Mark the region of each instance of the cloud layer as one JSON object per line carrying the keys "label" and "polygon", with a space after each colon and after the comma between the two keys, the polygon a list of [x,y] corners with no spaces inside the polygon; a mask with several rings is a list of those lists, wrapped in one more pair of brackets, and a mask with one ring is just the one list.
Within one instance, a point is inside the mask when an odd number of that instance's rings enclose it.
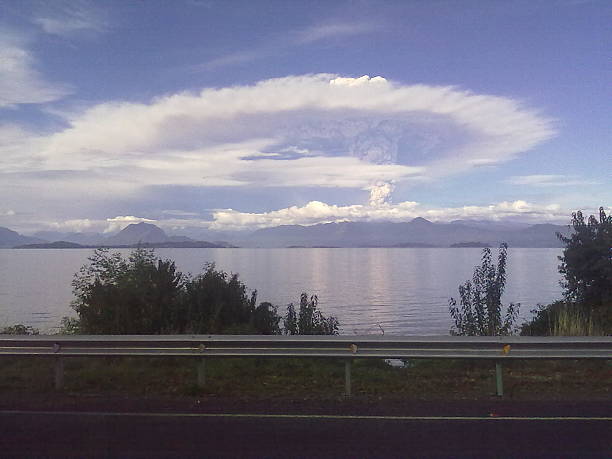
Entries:
{"label": "cloud layer", "polygon": [[[557,204],[543,204],[531,203],[521,200],[500,202],[482,206],[435,207],[412,201],[405,201],[397,203],[381,202],[376,199],[379,190],[372,190],[370,204],[360,204],[341,206],[329,204],[319,201],[311,201],[302,206],[293,206],[267,212],[241,212],[230,209],[220,209],[213,212],[212,219],[205,220],[195,215],[179,215],[173,218],[164,217],[157,219],[132,216],[119,216],[102,220],[70,220],[49,225],[53,229],[68,231],[100,231],[106,233],[116,232],[133,223],[144,222],[153,223],[171,232],[180,232],[186,228],[198,228],[219,231],[239,231],[273,227],[281,225],[312,225],[322,223],[349,221],[387,221],[396,222],[409,221],[417,217],[423,217],[433,221],[447,222],[455,220],[485,220],[503,222],[516,222],[536,224],[544,222],[567,223],[572,210],[564,208]],[[583,209],[587,214],[596,213],[596,209]]]}
{"label": "cloud layer", "polygon": [[506,182],[510,184],[539,187],[562,187],[575,186],[596,185],[600,183],[592,180],[586,180],[576,176],[563,175],[545,174],[535,174],[533,175],[514,176],[509,178]]}
{"label": "cloud layer", "polygon": [[395,204],[383,203],[371,199],[369,205],[336,206],[317,201],[312,201],[301,207],[295,206],[270,212],[256,213],[245,213],[232,210],[220,210],[215,212],[210,228],[218,230],[234,230],[248,228],[263,228],[281,225],[309,225],[313,224],[346,221],[407,221],[417,217],[422,217],[435,221],[450,221],[460,219],[512,220],[519,219],[524,222],[540,223],[544,221],[567,221],[569,215],[567,209],[561,209],[559,205],[539,205],[519,200],[512,202],[506,201],[486,206],[468,206],[449,208],[434,208],[422,205],[416,202],[406,201]]}
{"label": "cloud layer", "polygon": [[[542,142],[554,133],[550,123],[511,99],[474,94],[448,87],[412,86],[397,85],[380,78],[342,78],[332,75],[310,75],[267,80],[254,85],[204,90],[196,94],[184,93],[163,97],[146,104],[114,102],[97,105],[83,112],[66,115],[67,128],[47,136],[32,136],[21,144],[19,163],[5,164],[10,170],[23,172],[68,170],[103,172],[106,180],[131,183],[135,186],[149,184],[231,185],[290,186],[295,178],[297,185],[367,187],[375,181],[402,180],[418,175],[430,177],[448,175],[480,164],[506,161]],[[432,145],[425,151],[414,151],[415,130],[430,130]],[[460,138],[452,146],[443,142],[447,131]],[[124,176],[125,168],[130,168],[130,178]]]}
{"label": "cloud layer", "polygon": [[[76,198],[80,206],[137,195],[150,186],[186,186],[204,188],[337,188],[371,190],[370,207],[375,209],[387,202],[394,185],[432,180],[467,171],[483,164],[494,164],[509,160],[543,142],[555,133],[551,122],[512,99],[473,93],[451,87],[397,84],[380,77],[353,78],[327,74],[317,74],[265,80],[252,85],[205,89],[197,93],[179,93],[158,98],[146,103],[110,102],[93,106],[83,111],[62,114],[65,128],[46,135],[35,134],[20,126],[0,126],[5,135],[0,140],[0,192],[11,197],[10,208],[27,207],[28,201],[44,199],[46,206],[52,208],[54,202]],[[353,206],[338,208],[309,203],[308,211],[339,213],[349,219]],[[396,212],[410,205],[403,202],[384,212]],[[221,227],[224,213],[216,216]],[[374,215],[388,215],[379,209]]]}

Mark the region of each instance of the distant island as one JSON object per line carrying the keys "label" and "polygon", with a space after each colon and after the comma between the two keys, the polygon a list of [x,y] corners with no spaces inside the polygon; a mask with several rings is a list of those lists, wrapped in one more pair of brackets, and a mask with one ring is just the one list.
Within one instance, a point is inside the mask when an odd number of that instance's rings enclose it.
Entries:
{"label": "distant island", "polygon": [[479,242],[459,242],[461,243],[456,243],[449,246],[452,248],[491,248],[491,245],[487,243]]}
{"label": "distant island", "polygon": [[76,243],[64,241],[54,241],[56,242],[44,243],[40,243],[24,244],[13,247],[19,249],[70,249],[76,248],[77,249],[86,248],[86,246]]}
{"label": "distant island", "polygon": [[401,248],[432,248],[441,247],[440,245],[430,244],[431,243],[411,242],[406,242],[402,243],[396,244],[389,246],[381,246],[379,247]]}
{"label": "distant island", "polygon": [[289,245],[291,246],[287,246],[287,248],[342,248],[338,246],[333,246],[319,245],[315,246],[297,245]]}

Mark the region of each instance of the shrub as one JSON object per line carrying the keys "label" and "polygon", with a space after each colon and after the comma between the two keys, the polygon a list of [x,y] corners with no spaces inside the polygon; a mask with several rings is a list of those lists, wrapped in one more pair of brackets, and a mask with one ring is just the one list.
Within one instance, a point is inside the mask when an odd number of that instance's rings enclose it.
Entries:
{"label": "shrub", "polygon": [[60,328],[59,326],[58,334],[63,335],[73,335],[80,334],[81,328],[80,320],[78,318],[68,317],[66,316],[62,318]]}
{"label": "shrub", "polygon": [[534,316],[529,322],[522,325],[520,334],[529,335],[577,335],[610,334],[612,330],[612,216],[607,216],[604,209],[599,207],[599,219],[592,215],[586,221],[581,211],[573,212],[571,222],[573,231],[569,238],[557,233],[558,238],[566,244],[560,260],[559,271],[563,276],[561,283],[565,300],[555,302],[546,306],[539,305],[533,312]]}
{"label": "shrub", "polygon": [[73,307],[78,313],[82,332],[96,334],[134,334],[147,333],[156,334],[173,331],[172,317],[184,282],[183,274],[176,271],[175,264],[169,260],[157,260],[151,250],[135,249],[126,261],[119,253],[111,253],[106,249],[98,249],[90,259],[90,264],[83,267],[75,276],[73,283],[73,292],[76,298],[73,302]]}
{"label": "shrub", "polygon": [[602,323],[612,327],[612,216],[607,216],[604,209],[600,206],[598,219],[592,214],[586,221],[581,211],[573,212],[571,223],[573,231],[569,238],[557,233],[566,246],[560,259],[561,263],[559,270],[564,277],[562,284],[564,288],[564,296],[567,303],[575,303],[592,314],[593,318]]}
{"label": "shrub", "polygon": [[299,311],[296,313],[293,303],[289,304],[287,308],[287,312],[284,321],[284,333],[290,335],[333,335],[338,334],[339,322],[334,316],[326,317],[317,309],[318,303],[318,298],[316,295],[309,297],[307,293],[302,293],[300,297],[300,304]]}
{"label": "shrub", "polygon": [[279,325],[281,318],[278,314],[275,306],[268,302],[263,302],[253,311],[252,318],[252,326],[256,334],[280,334],[281,330]]}
{"label": "shrub", "polygon": [[262,303],[256,307],[257,291],[253,291],[249,297],[246,286],[240,281],[237,274],[229,275],[222,271],[216,270],[214,264],[206,264],[204,273],[185,283],[185,291],[173,322],[179,333],[223,333],[232,332],[266,334],[275,334],[280,333],[279,324],[280,320],[275,307],[268,303]]}
{"label": "shrub", "polygon": [[17,324],[0,329],[0,334],[15,335],[39,335],[39,330],[35,328],[21,324]]}
{"label": "shrub", "polygon": [[483,249],[481,266],[475,267],[472,281],[468,281],[459,286],[460,302],[460,308],[454,298],[449,298],[449,311],[455,323],[451,331],[451,335],[486,336],[507,335],[513,332],[514,323],[518,314],[519,304],[510,303],[506,309],[506,314],[502,316],[503,308],[501,299],[505,286],[506,276],[507,244],[501,243],[499,251],[497,268],[491,261],[491,250],[487,248]]}
{"label": "shrub", "polygon": [[558,314],[558,310],[566,304],[562,301],[556,301],[547,305],[538,304],[536,309],[530,311],[534,315],[529,321],[522,324],[520,334],[527,336],[546,336],[551,334],[553,329],[554,317]]}
{"label": "shrub", "polygon": [[152,250],[138,249],[132,252],[127,260],[119,253],[112,253],[105,249],[98,249],[76,275],[72,283],[75,299],[72,304],[78,315],[78,319],[64,319],[60,333],[130,334],[193,333],[199,334],[220,333],[279,334],[281,318],[271,303],[256,304],[257,291],[248,294],[246,286],[239,280],[237,273],[230,275],[215,268],[215,264],[206,264],[203,273],[193,278],[188,277],[177,271],[173,261],[157,259]]}

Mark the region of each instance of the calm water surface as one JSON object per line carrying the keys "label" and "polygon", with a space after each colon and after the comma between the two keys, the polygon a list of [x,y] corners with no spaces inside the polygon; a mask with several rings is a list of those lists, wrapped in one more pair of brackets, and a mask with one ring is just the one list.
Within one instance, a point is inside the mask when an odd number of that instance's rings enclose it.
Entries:
{"label": "calm water surface", "polygon": [[[157,249],[158,256],[172,259],[183,272],[199,273],[206,262],[214,262],[219,269],[238,273],[249,289],[258,289],[258,300],[271,302],[282,307],[291,302],[298,302],[301,291],[318,295],[320,308],[326,314],[337,315],[345,334],[379,333],[417,335],[448,334],[452,322],[448,313],[448,300],[450,296],[458,297],[457,286],[472,276],[473,269],[480,261],[481,249],[365,248],[343,249]],[[57,326],[63,316],[74,314],[69,305],[72,298],[70,281],[94,250],[86,249],[56,250],[52,249],[28,250],[2,249],[0,253],[0,325],[23,323],[47,330]],[[546,303],[561,297],[557,267],[561,249],[509,249],[508,280],[503,302],[521,302],[520,317],[526,319],[537,303]],[[127,255],[130,250],[118,250]]]}

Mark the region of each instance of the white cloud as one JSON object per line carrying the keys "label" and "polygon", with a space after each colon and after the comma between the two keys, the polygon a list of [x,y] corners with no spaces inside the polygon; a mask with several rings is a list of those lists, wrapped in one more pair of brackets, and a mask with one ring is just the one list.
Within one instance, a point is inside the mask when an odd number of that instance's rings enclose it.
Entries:
{"label": "white cloud", "polygon": [[66,231],[81,232],[94,231],[99,225],[97,221],[89,219],[70,219],[60,222],[52,222],[47,226],[53,229],[60,231]]}
{"label": "white cloud", "polygon": [[385,186],[435,179],[470,170],[480,161],[498,163],[509,160],[539,144],[554,134],[551,123],[512,99],[476,94],[450,87],[396,84],[379,77],[346,78],[337,75],[319,74],[265,80],[256,84],[173,94],[144,103],[109,102],[64,115],[68,127],[47,135],[30,133],[16,126],[0,126],[0,169],[0,193],[13,199],[6,206],[33,208],[43,196],[48,208],[52,202],[65,202],[68,196],[77,197],[81,207],[119,197],[136,196],[149,185],[209,187],[325,187],[385,191],[372,202],[386,203],[391,193]]}
{"label": "white cloud", "polygon": [[343,86],[350,87],[363,86],[363,85],[379,83],[384,84],[389,82],[385,78],[378,76],[371,78],[367,75],[356,78],[348,77],[337,77],[330,80],[330,84],[333,86]]}
{"label": "white cloud", "polygon": [[[516,199],[516,201],[505,201],[483,206],[435,207],[412,201],[406,201],[395,204],[375,202],[369,205],[356,204],[343,206],[333,205],[318,201],[311,201],[303,206],[293,206],[268,212],[242,212],[231,209],[219,209],[214,211],[212,221],[195,218],[171,218],[155,219],[131,216],[119,216],[102,220],[88,219],[72,219],[60,222],[38,222],[35,226],[53,230],[85,232],[100,231],[111,233],[121,230],[129,224],[143,222],[152,223],[168,231],[181,233],[185,228],[197,228],[224,231],[246,231],[282,225],[312,225],[322,223],[350,221],[383,221],[400,222],[409,221],[417,217],[423,217],[435,222],[449,222],[455,220],[482,220],[529,223],[534,224],[545,222],[550,223],[567,224],[571,213],[576,208],[565,208],[557,204],[538,204]],[[171,211],[174,216],[196,217],[192,212]],[[582,208],[584,215],[598,214],[596,208]],[[31,232],[35,230],[31,225],[24,225]],[[610,214],[612,209],[608,206],[605,211]]]}
{"label": "white cloud", "polygon": [[[473,167],[469,163],[484,159],[497,163],[508,160],[553,136],[552,124],[511,99],[475,94],[448,87],[396,85],[379,78],[342,79],[334,75],[309,75],[266,80],[254,85],[204,90],[198,94],[182,93],[157,99],[147,104],[113,102],[94,106],[84,112],[67,115],[68,128],[48,136],[30,139],[22,144],[20,161],[9,165],[14,170],[96,170],[115,180],[127,181],[135,186],[162,183],[205,185],[204,176],[209,185],[290,185],[284,177],[288,173],[299,179],[294,184],[318,186],[343,177],[336,186],[362,187],[381,180],[403,180],[424,172],[429,176],[443,176]],[[431,152],[417,167],[402,151],[401,139],[405,132],[419,128],[419,117],[429,119],[427,128],[434,131],[438,121],[443,132],[449,125],[467,138],[457,142],[457,147]],[[290,160],[256,159],[261,153],[284,151],[288,147],[308,148],[308,155]],[[33,168],[29,163],[26,159],[36,159],[39,167]],[[124,175],[126,166],[132,169]]]}
{"label": "white cloud", "polygon": [[253,44],[249,44],[248,49],[234,52],[209,60],[198,68],[209,71],[220,67],[243,64],[257,60],[279,55],[297,46],[304,46],[319,42],[336,38],[345,37],[368,33],[375,31],[378,27],[373,24],[363,23],[332,22],[323,24],[317,24],[290,32],[278,37],[274,37],[271,41],[263,43],[258,46]]}
{"label": "white cloud", "polygon": [[371,32],[377,29],[373,24],[363,23],[329,23],[327,24],[318,24],[299,31],[295,34],[296,37],[294,41],[298,44],[308,44],[323,40],[326,40],[339,37],[352,36]]}
{"label": "white cloud", "polygon": [[162,210],[161,213],[165,215],[170,215],[182,217],[192,217],[199,216],[200,214],[196,212],[192,212],[184,211],[176,209],[165,209],[167,210]]}
{"label": "white cloud", "polygon": [[218,210],[213,213],[213,221],[209,228],[220,230],[236,230],[248,228],[262,228],[283,225],[309,225],[323,223],[346,221],[406,221],[418,217],[422,217],[435,221],[450,221],[458,219],[475,219],[504,220],[519,219],[524,222],[539,223],[543,221],[566,222],[570,213],[556,204],[541,205],[518,200],[513,202],[506,201],[486,206],[467,206],[451,208],[438,208],[425,206],[415,202],[407,201],[394,204],[374,202],[374,205],[355,205],[343,206],[331,205],[317,201],[312,201],[302,207],[294,206],[269,212],[257,213],[240,212],[230,209]]}
{"label": "white cloud", "polygon": [[205,70],[212,70],[227,66],[240,65],[270,56],[274,54],[274,50],[266,48],[259,48],[254,50],[236,52],[215,58],[208,61],[200,67]]}
{"label": "white cloud", "polygon": [[18,39],[0,31],[0,108],[9,107],[20,104],[35,104],[53,101],[64,97],[69,91],[66,87],[46,82],[42,76],[36,69],[36,60]]}
{"label": "white cloud", "polygon": [[65,37],[84,32],[90,32],[99,33],[103,32],[107,29],[108,25],[105,12],[96,6],[93,2],[85,0],[71,0],[67,1],[55,0],[45,6],[45,10],[31,20],[32,22],[40,26],[46,33]]}
{"label": "white cloud", "polygon": [[0,216],[6,216],[8,217],[16,215],[16,213],[14,210],[10,209],[3,211],[0,210]]}
{"label": "white cloud", "polygon": [[577,176],[559,175],[524,175],[522,176],[514,176],[509,178],[506,182],[510,184],[519,185],[541,187],[554,187],[577,186],[598,185],[600,182],[583,179]]}

